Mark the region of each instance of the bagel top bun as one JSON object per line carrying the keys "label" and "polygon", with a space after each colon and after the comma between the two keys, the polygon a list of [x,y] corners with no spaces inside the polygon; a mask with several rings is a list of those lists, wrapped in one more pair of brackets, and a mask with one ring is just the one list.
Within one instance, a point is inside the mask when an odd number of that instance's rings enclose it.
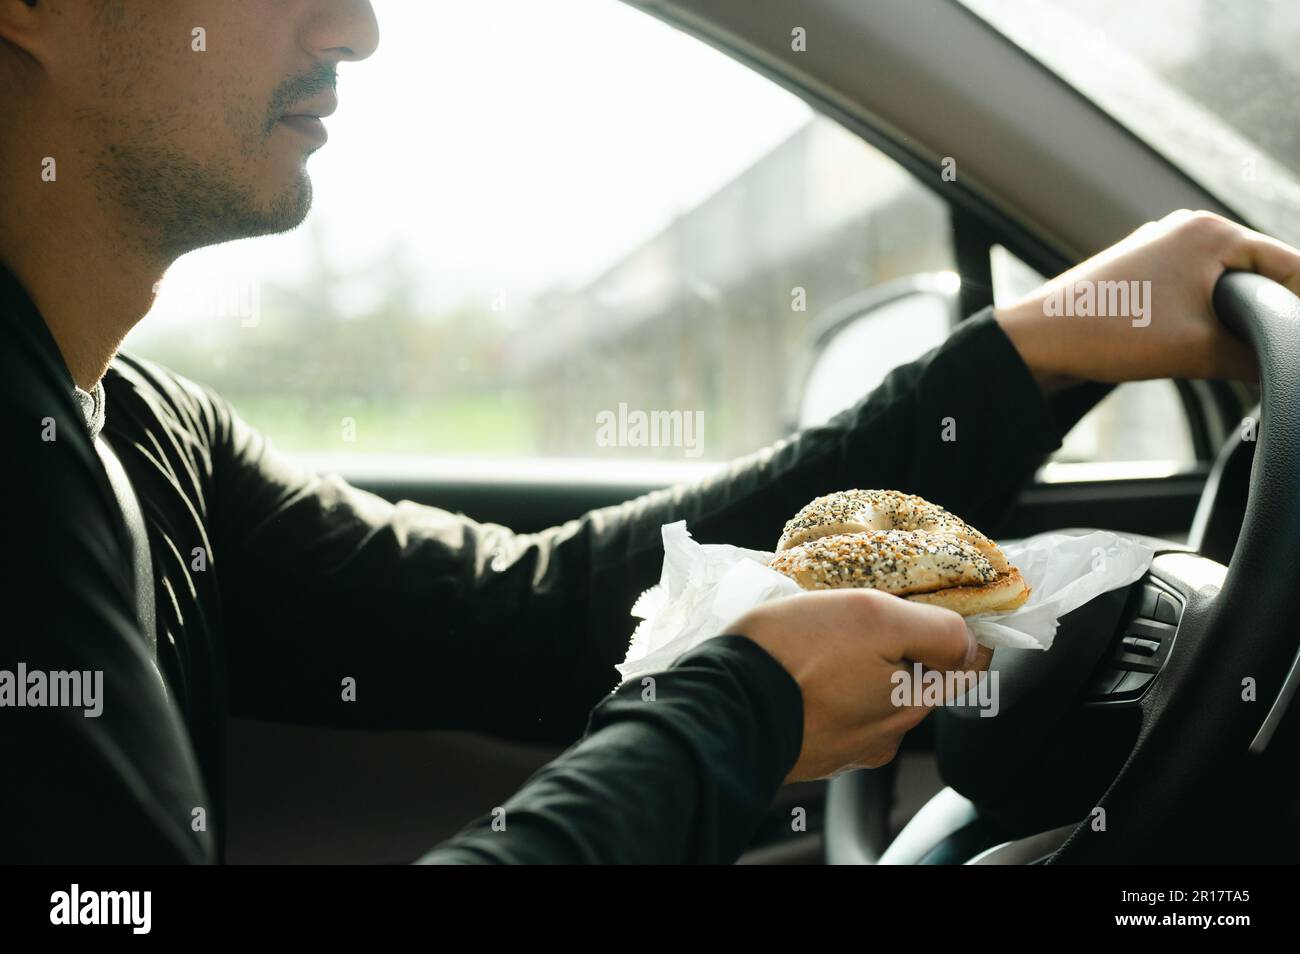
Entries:
{"label": "bagel top bun", "polygon": [[805,506],[787,522],[777,545],[778,553],[824,536],[894,530],[917,531],[950,535],[976,546],[997,572],[1004,573],[1010,568],[1002,551],[982,533],[941,507],[921,497],[892,490],[871,490],[851,489],[818,497]]}

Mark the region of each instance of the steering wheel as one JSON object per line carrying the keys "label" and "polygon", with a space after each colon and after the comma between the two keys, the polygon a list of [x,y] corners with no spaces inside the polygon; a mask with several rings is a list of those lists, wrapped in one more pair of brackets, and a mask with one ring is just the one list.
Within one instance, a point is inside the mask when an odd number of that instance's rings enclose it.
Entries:
{"label": "steering wheel", "polygon": [[[1267,803],[1282,792],[1293,799],[1294,787],[1273,782],[1273,771],[1294,773],[1275,742],[1300,678],[1300,299],[1267,278],[1229,271],[1217,283],[1213,299],[1217,316],[1255,350],[1260,366],[1261,414],[1244,520],[1228,567],[1172,542],[1146,539],[1157,552],[1147,575],[1130,587],[1105,594],[1062,619],[1051,651],[996,650],[988,667],[998,675],[999,712],[984,718],[976,706],[946,707],[933,715],[940,775],[952,789],[923,809],[952,835],[965,830],[966,856],[981,862],[1120,863],[1232,859],[1285,850],[1274,827],[1292,807]],[[882,854],[881,783],[867,771],[832,779],[827,804],[826,841],[829,862],[875,862]],[[895,860],[920,861],[925,845],[910,848]],[[970,836],[980,826],[985,841]]]}

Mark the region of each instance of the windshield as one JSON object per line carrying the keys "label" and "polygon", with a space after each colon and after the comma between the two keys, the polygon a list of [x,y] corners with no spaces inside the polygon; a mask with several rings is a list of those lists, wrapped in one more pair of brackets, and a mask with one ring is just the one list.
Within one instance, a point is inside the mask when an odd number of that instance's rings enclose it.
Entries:
{"label": "windshield", "polygon": [[1300,2],[1290,0],[963,0],[964,4],[1120,121],[1255,227],[1291,243],[1300,243]]}

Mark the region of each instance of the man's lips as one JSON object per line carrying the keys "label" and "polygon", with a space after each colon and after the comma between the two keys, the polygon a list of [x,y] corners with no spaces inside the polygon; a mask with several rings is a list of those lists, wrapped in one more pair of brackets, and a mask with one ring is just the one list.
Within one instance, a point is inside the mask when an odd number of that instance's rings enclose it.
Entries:
{"label": "man's lips", "polygon": [[281,117],[278,122],[322,144],[329,138],[322,119],[331,115],[336,111],[338,103],[337,96],[331,89],[328,94],[306,103]]}
{"label": "man's lips", "polygon": [[300,106],[286,112],[284,116],[306,116],[320,119],[330,116],[336,111],[338,104],[337,94],[332,90],[328,90],[326,93],[304,103]]}
{"label": "man's lips", "polygon": [[279,124],[289,128],[301,134],[314,141],[319,145],[323,145],[328,140],[328,133],[322,121],[318,117],[307,115],[286,115],[280,119]]}

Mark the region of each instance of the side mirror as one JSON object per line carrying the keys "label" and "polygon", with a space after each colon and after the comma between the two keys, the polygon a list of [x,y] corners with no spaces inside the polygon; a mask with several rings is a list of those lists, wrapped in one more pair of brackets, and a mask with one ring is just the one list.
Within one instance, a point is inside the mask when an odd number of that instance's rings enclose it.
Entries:
{"label": "side mirror", "polygon": [[841,301],[812,324],[800,372],[792,378],[794,389],[787,399],[787,418],[793,430],[819,425],[858,402],[879,384],[892,369],[914,359],[944,341],[959,319],[959,278],[952,272],[918,274],[886,283]]}

